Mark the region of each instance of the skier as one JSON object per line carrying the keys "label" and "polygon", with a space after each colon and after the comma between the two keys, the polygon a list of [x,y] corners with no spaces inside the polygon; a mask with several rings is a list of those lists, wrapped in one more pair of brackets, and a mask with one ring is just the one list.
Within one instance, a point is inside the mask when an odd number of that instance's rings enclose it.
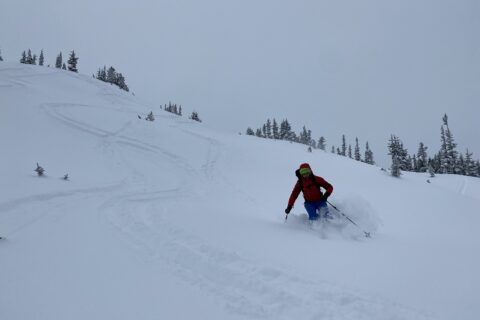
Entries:
{"label": "skier", "polygon": [[[320,217],[327,219],[333,219],[329,212],[327,204],[327,200],[333,191],[333,186],[321,177],[314,175],[308,163],[302,163],[295,173],[298,179],[290,196],[287,207],[284,212],[288,215],[289,214],[301,190],[302,191],[305,199],[304,205],[309,215],[309,220],[316,220]],[[322,194],[321,187],[327,191]],[[319,211],[320,215],[316,212]]]}

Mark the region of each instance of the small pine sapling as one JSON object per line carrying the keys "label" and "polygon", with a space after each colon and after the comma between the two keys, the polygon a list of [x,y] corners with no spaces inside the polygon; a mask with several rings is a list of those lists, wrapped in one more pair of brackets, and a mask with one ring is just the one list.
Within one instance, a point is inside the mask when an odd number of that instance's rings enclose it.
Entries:
{"label": "small pine sapling", "polygon": [[155,119],[154,114],[153,116],[153,111],[151,111],[146,118],[147,121],[154,121]]}
{"label": "small pine sapling", "polygon": [[36,166],[37,164],[37,168],[33,171],[37,172],[38,177],[39,176],[43,176],[45,171],[43,168],[44,167],[41,167],[37,162]]}
{"label": "small pine sapling", "polygon": [[197,112],[192,112],[191,116],[189,118],[198,122],[202,122],[202,121],[199,117]]}

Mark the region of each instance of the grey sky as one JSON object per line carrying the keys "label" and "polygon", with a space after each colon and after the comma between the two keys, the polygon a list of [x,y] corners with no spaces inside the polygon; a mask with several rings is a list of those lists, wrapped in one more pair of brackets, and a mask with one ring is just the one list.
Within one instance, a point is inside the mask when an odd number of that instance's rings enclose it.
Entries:
{"label": "grey sky", "polygon": [[473,0],[417,0],[387,1],[383,0],[295,1],[146,0],[126,1],[112,0],[52,1],[2,0],[0,15],[0,48],[5,61],[18,61],[21,52],[29,47],[38,54],[44,48],[47,63],[53,64],[59,50],[66,56],[72,48],[79,54],[79,72],[92,75],[102,65],[112,65],[125,75],[127,83],[134,92],[152,103],[152,110],[169,101],[182,104],[187,113],[194,110],[210,125],[235,132],[244,132],[248,126],[258,127],[268,118],[288,118],[298,132],[303,124],[312,130],[314,137],[326,136],[328,147],[339,144],[344,133],[351,144],[358,135],[363,149],[365,140],[369,141],[377,160],[386,165],[386,143],[391,133],[398,135],[412,153],[416,151],[419,140],[429,146],[430,155],[438,150],[441,119],[445,112],[449,115],[451,128],[462,152],[469,146],[476,159],[480,158],[480,106],[480,2]]}

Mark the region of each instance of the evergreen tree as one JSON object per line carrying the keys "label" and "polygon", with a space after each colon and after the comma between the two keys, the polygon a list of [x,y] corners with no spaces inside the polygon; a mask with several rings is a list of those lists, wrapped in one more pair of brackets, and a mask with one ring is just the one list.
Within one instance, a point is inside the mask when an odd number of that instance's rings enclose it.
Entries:
{"label": "evergreen tree", "polygon": [[345,135],[342,135],[342,147],[340,155],[345,156],[346,156],[347,147],[346,144],[346,140]]}
{"label": "evergreen tree", "polygon": [[266,126],[266,138],[271,139],[273,138],[272,131],[272,124],[270,120],[271,119],[267,119]]}
{"label": "evergreen tree", "polygon": [[280,136],[278,122],[277,124],[275,117],[273,120],[272,130],[273,132],[273,138],[276,139],[280,139]]}
{"label": "evergreen tree", "polygon": [[78,60],[79,58],[76,56],[74,51],[71,51],[68,62],[68,70],[74,72],[78,72],[77,66]]}
{"label": "evergreen tree", "polygon": [[41,167],[37,162],[37,168],[33,171],[37,172],[38,177],[39,176],[43,176],[45,171],[43,167]]}
{"label": "evergreen tree", "polygon": [[198,122],[202,122],[202,121],[199,117],[197,112],[194,111],[194,113],[193,111],[190,117],[190,119],[194,120]]}
{"label": "evergreen tree", "polygon": [[287,132],[292,128],[290,128],[287,120],[286,119],[282,121],[280,125],[279,138],[281,140],[286,140],[287,134]]}
{"label": "evergreen tree", "polygon": [[415,153],[412,158],[412,171],[417,172],[418,172],[418,163]]}
{"label": "evergreen tree", "polygon": [[373,156],[373,152],[370,150],[369,145],[367,140],[365,149],[365,153],[364,160],[365,158],[365,163],[372,165],[374,165],[375,164]]}
{"label": "evergreen tree", "polygon": [[103,69],[98,69],[97,74],[97,79],[102,81],[105,82],[107,81],[107,77],[106,66],[104,66]]}
{"label": "evergreen tree", "polygon": [[27,58],[26,53],[24,50],[22,53],[22,56],[20,60],[20,63],[25,64],[27,63]]}
{"label": "evergreen tree", "polygon": [[32,54],[30,49],[28,49],[27,57],[26,58],[26,62],[24,63],[29,64],[33,64],[33,59]]}
{"label": "evergreen tree", "polygon": [[3,58],[1,52],[1,48],[0,50],[0,61],[3,61]]}
{"label": "evergreen tree", "polygon": [[55,67],[61,69],[63,64],[62,52],[60,52],[56,59]]}
{"label": "evergreen tree", "polygon": [[349,144],[348,149],[348,157],[352,159],[353,158],[352,155],[352,149],[351,144]]}
{"label": "evergreen tree", "polygon": [[458,170],[457,174],[464,175],[466,175],[466,163],[464,159],[463,154],[460,154],[458,158],[458,160],[456,164],[457,170]]}
{"label": "evergreen tree", "polygon": [[432,165],[428,165],[428,169],[427,169],[430,175],[430,177],[433,177],[431,178],[435,177],[435,171]]}
{"label": "evergreen tree", "polygon": [[301,134],[300,132],[299,138],[299,142],[306,145],[311,145],[311,130],[307,130],[305,126],[304,125]]}
{"label": "evergreen tree", "polygon": [[465,155],[464,174],[468,176],[476,176],[477,174],[477,169],[475,163],[472,158],[473,153],[469,152],[467,148]]}
{"label": "evergreen tree", "polygon": [[[121,89],[128,92],[129,90],[129,89],[125,82],[125,78],[123,77],[122,73],[118,73],[115,80],[115,84]],[[178,114],[181,115],[181,106]]]}
{"label": "evergreen tree", "polygon": [[260,128],[259,127],[256,131],[255,136],[260,137],[262,137],[262,132]]}
{"label": "evergreen tree", "polygon": [[457,144],[454,141],[454,140],[453,136],[449,128],[447,127],[445,132],[447,148],[447,169],[448,173],[456,174],[460,173],[461,169],[457,166],[458,156],[458,151],[457,153],[456,148]]}
{"label": "evergreen tree", "polygon": [[318,145],[317,143],[318,148],[325,151],[326,147],[326,139],[322,136],[321,136],[318,141]]}
{"label": "evergreen tree", "polygon": [[426,150],[427,152],[428,147],[427,147],[422,143],[424,142],[420,142],[419,145],[419,147],[417,153],[417,163],[416,168],[415,168],[417,172],[426,172],[428,169],[427,154]]}
{"label": "evergreen tree", "polygon": [[400,170],[401,164],[401,162],[397,155],[393,155],[392,158],[392,164],[390,170],[392,176],[396,177],[400,177],[401,173],[401,168]]}
{"label": "evergreen tree", "polygon": [[62,70],[67,70],[67,67],[65,63],[63,63],[62,68]]}
{"label": "evergreen tree", "polygon": [[42,66],[44,65],[44,55],[43,50],[42,48],[39,58],[39,65]]}
{"label": "evergreen tree", "polygon": [[387,154],[391,155],[392,159],[392,164],[393,162],[394,158],[396,162],[395,165],[398,165],[400,170],[402,170],[406,171],[411,170],[411,159],[409,160],[408,156],[408,152],[403,146],[403,144],[399,138],[392,134],[388,144],[389,153]]}
{"label": "evergreen tree", "polygon": [[360,161],[361,161],[361,157],[360,150],[359,146],[358,137],[356,137],[356,143],[354,153],[355,160]]}
{"label": "evergreen tree", "polygon": [[[283,140],[292,141],[292,142],[297,140],[295,132],[293,132],[293,131],[290,124],[286,118],[283,123],[284,125],[284,132],[282,141]],[[282,138],[282,133],[281,136]]]}
{"label": "evergreen tree", "polygon": [[248,135],[253,135],[251,136],[255,135],[255,132],[249,127],[248,127],[246,133]]}
{"label": "evergreen tree", "polygon": [[152,111],[147,115],[146,120],[149,121],[154,121],[155,119],[154,114],[153,116],[153,111]]}
{"label": "evergreen tree", "polygon": [[[116,80],[116,71],[114,67],[112,66],[108,68],[106,75],[106,82],[111,83],[109,84],[114,84]],[[173,106],[172,107],[173,109]]]}
{"label": "evergreen tree", "polygon": [[31,64],[36,65],[37,63],[37,56],[35,53],[32,58]]}

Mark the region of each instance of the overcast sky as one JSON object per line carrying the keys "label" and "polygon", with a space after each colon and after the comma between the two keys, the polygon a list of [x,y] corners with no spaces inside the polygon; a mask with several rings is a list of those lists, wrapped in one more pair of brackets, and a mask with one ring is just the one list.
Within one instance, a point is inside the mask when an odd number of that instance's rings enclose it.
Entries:
{"label": "overcast sky", "polygon": [[112,65],[126,77],[127,83],[135,94],[151,102],[153,110],[170,101],[181,104],[186,112],[197,111],[208,125],[235,132],[244,132],[248,125],[256,129],[268,118],[288,118],[298,132],[305,123],[317,139],[321,134],[327,138],[328,147],[341,144],[341,135],[345,133],[350,144],[358,136],[362,145],[368,140],[379,163],[386,165],[386,144],[390,134],[398,134],[410,152],[415,152],[421,140],[429,147],[430,155],[438,150],[441,119],[445,112],[449,115],[450,127],[462,152],[469,146],[476,159],[480,159],[480,1],[474,0],[338,0],[334,1],[310,0],[254,0],[231,1],[225,0],[102,0],[63,1],[45,0],[2,0],[0,7],[0,49],[5,60],[17,62],[22,51],[30,48],[37,54],[44,48],[47,64],[54,64],[56,55],[62,51],[66,57],[73,48],[79,55],[79,72],[90,75],[103,65]]}

